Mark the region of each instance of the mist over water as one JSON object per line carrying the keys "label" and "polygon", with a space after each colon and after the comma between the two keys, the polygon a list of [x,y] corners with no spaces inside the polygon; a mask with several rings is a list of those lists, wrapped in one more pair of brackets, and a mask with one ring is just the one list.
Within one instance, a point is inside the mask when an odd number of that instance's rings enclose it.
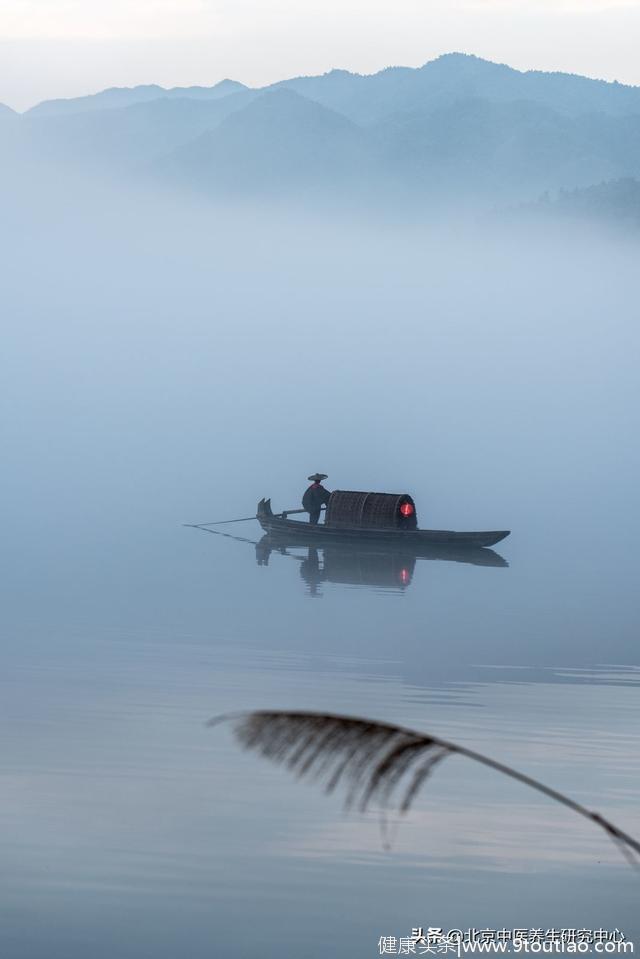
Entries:
{"label": "mist over water", "polygon": [[[413,926],[617,927],[637,937],[637,879],[607,837],[518,786],[455,758],[443,763],[386,851],[377,815],[360,816],[235,747],[225,729],[206,729],[205,720],[224,711],[265,707],[319,709],[384,719],[438,734],[510,763],[597,810],[636,836],[639,731],[636,561],[638,533],[637,245],[556,224],[530,229],[453,218],[424,225],[268,206],[215,205],[170,194],[67,186],[4,203],[2,404],[4,533],[2,676],[2,934],[10,957],[161,957],[375,955],[380,935],[407,936]],[[276,553],[257,563],[258,523],[221,528],[249,543],[183,528],[181,524],[251,515],[264,495],[278,508],[295,508],[312,470],[327,471],[329,488],[407,491],[415,497],[420,527],[513,530],[496,549],[508,567],[417,559],[405,584],[364,557],[320,556],[310,585],[307,549]]]}

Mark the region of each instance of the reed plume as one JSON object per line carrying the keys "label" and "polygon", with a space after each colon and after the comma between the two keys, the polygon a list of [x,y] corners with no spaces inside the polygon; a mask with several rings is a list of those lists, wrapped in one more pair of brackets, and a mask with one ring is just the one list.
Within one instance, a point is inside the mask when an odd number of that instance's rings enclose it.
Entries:
{"label": "reed plume", "polygon": [[374,802],[386,809],[395,807],[401,814],[406,813],[435,766],[449,755],[459,754],[520,782],[562,804],[604,830],[633,865],[640,866],[640,843],[609,821],[563,794],[508,766],[458,744],[392,724],[347,716],[309,712],[254,711],[217,717],[209,721],[210,726],[226,721],[232,722],[235,737],[244,748],[257,751],[268,759],[285,766],[298,777],[308,777],[323,784],[326,792],[331,793],[339,786],[346,786],[346,805],[364,811]]}

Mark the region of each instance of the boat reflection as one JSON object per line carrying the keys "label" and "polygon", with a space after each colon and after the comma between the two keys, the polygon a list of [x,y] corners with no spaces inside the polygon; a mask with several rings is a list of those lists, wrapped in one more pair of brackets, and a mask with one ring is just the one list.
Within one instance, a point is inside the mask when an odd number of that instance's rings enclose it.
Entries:
{"label": "boat reflection", "polygon": [[297,559],[300,564],[300,574],[310,596],[322,596],[321,586],[326,583],[397,592],[404,592],[412,582],[416,563],[419,559],[445,561],[492,567],[507,567],[508,563],[498,553],[488,548],[422,547],[418,550],[377,545],[355,545],[351,543],[335,542],[320,546],[301,543],[298,538],[293,542],[272,534],[266,534],[256,545],[256,560],[259,566],[267,566],[273,553]]}

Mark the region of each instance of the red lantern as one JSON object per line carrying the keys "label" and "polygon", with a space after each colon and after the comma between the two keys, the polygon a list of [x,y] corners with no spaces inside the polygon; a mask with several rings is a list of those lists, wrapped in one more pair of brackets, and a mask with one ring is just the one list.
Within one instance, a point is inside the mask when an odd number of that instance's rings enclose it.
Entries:
{"label": "red lantern", "polygon": [[406,502],[400,506],[400,512],[405,518],[411,516],[414,512],[414,508],[411,503]]}

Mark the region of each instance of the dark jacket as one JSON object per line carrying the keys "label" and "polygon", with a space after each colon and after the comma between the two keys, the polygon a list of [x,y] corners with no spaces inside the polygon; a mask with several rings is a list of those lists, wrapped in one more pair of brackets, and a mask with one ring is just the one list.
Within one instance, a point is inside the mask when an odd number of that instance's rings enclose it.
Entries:
{"label": "dark jacket", "polygon": [[328,503],[331,493],[319,483],[315,482],[303,494],[302,505],[305,510],[311,513],[320,509],[322,505]]}

